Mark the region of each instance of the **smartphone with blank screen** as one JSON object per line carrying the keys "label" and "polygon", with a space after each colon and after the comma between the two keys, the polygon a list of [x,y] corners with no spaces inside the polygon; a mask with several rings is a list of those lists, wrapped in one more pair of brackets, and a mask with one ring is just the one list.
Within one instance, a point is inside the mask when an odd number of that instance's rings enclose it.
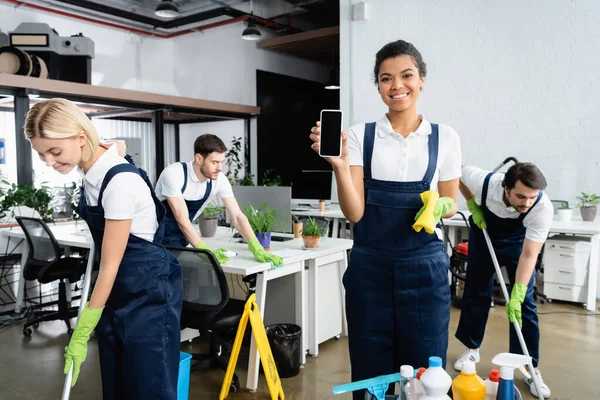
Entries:
{"label": "smartphone with blank screen", "polygon": [[342,141],[342,135],[341,137],[343,116],[341,110],[322,110],[320,114],[320,142],[319,155],[322,157],[341,157]]}

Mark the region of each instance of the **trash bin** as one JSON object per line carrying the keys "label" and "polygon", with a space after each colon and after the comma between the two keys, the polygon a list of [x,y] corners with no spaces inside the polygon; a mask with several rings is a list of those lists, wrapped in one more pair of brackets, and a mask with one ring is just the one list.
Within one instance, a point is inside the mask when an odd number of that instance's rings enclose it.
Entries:
{"label": "trash bin", "polygon": [[180,351],[180,359],[178,379],[177,392],[177,400],[188,400],[190,377],[191,360],[192,356],[189,354]]}
{"label": "trash bin", "polygon": [[295,376],[299,373],[301,357],[301,327],[293,324],[273,324],[265,327],[269,343],[278,372],[280,378],[286,378]]}

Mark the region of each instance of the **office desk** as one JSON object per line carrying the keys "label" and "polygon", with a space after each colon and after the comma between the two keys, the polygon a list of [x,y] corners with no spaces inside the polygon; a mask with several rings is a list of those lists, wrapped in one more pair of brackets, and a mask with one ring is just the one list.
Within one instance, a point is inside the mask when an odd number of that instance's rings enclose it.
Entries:
{"label": "office desk", "polygon": [[[53,234],[59,245],[68,249],[71,247],[85,248],[90,250],[84,280],[84,285],[82,295],[82,299],[87,299],[90,284],[95,252],[93,241],[86,223],[83,221],[71,221],[52,224],[48,224]],[[23,246],[21,260],[21,272],[19,275],[19,282],[17,286],[17,297],[15,307],[16,313],[21,310],[25,292],[25,280],[23,276],[22,271],[26,263],[29,251],[27,241],[23,239]],[[14,238],[25,239],[25,235],[20,227],[16,227],[4,228],[0,230],[3,235]],[[80,307],[81,312],[82,306],[86,301],[82,301]]]}
{"label": "office desk", "polygon": [[[257,263],[245,244],[232,237],[232,232],[229,228],[218,227],[216,237],[203,239],[212,248],[224,247],[239,254],[221,266],[224,272],[243,275],[257,274],[256,291],[257,304],[264,319],[267,288],[268,281],[294,274],[295,296],[295,323],[302,327],[301,362],[305,364],[306,348],[311,355],[318,355],[318,343],[335,335],[335,321],[331,321],[331,325],[327,324],[327,314],[321,318],[321,305],[327,306],[326,313],[335,308],[332,303],[340,305],[341,312],[340,319],[337,323],[341,325],[341,333],[346,334],[344,290],[341,280],[347,265],[347,252],[352,246],[352,240],[325,238],[321,241],[318,248],[303,251],[303,239],[295,239],[283,242],[272,241],[270,251],[282,254],[284,262],[282,267],[272,269],[270,263]],[[252,337],[246,387],[252,390],[256,390],[258,382],[259,363],[260,359],[254,339]],[[337,281],[329,283],[338,290],[323,290],[323,280],[319,280],[319,271],[333,265],[337,268]],[[328,305],[319,298],[322,292],[327,296]]]}
{"label": "office desk", "polygon": [[[598,272],[600,260],[600,222],[597,218],[594,222],[588,222],[575,218],[570,221],[561,221],[554,217],[549,233],[552,234],[565,234],[589,237],[591,244],[590,258],[589,263],[587,304],[586,309],[590,311],[596,311],[596,304],[598,280]],[[448,233],[454,245],[456,245],[456,241],[458,237],[458,230],[467,228],[461,216],[456,216],[452,218],[444,220],[444,225],[449,228]],[[460,210],[468,217],[470,212]]]}
{"label": "office desk", "polygon": [[[301,216],[308,217],[319,217],[333,221],[332,237],[337,238],[341,228],[340,238],[347,238],[345,226],[347,221],[340,208],[339,205],[330,205],[330,207],[323,212],[320,212],[318,208],[313,209],[303,208],[302,207],[292,208],[292,214],[301,217]],[[350,238],[352,238],[352,233],[350,233]],[[351,231],[353,225],[351,223]]]}

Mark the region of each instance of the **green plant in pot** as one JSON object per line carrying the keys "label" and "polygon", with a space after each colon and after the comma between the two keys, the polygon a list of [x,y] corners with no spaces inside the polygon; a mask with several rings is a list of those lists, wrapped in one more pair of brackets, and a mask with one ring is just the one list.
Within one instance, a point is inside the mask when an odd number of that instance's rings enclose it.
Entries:
{"label": "green plant in pot", "polygon": [[258,208],[253,207],[250,203],[244,204],[244,212],[254,233],[261,244],[266,251],[270,251],[271,233],[275,227],[279,213],[275,210],[271,210],[264,201]]}
{"label": "green plant in pot", "polygon": [[580,202],[579,206],[580,208],[582,219],[585,221],[594,221],[597,211],[597,206],[600,202],[600,197],[596,194],[588,194],[581,191],[581,196],[577,196],[577,198]]}
{"label": "green plant in pot", "polygon": [[219,206],[209,203],[203,210],[200,216],[198,221],[200,232],[202,237],[214,237],[216,233],[218,222],[219,214],[225,210],[225,207]]}
{"label": "green plant in pot", "polygon": [[309,217],[304,224],[302,230],[302,236],[305,248],[314,248],[318,247],[319,242],[321,235],[321,229],[315,219],[311,217]]}
{"label": "green plant in pot", "polygon": [[570,221],[572,218],[572,211],[573,211],[569,206],[567,202],[563,202],[558,209],[558,216],[559,220],[564,221]]}
{"label": "green plant in pot", "polygon": [[21,206],[25,206],[36,210],[44,221],[52,221],[53,210],[49,205],[53,197],[50,188],[44,185],[39,188],[36,188],[32,185],[19,185],[5,181],[1,182],[10,187],[5,191],[4,196],[0,202],[0,209],[2,216],[5,216],[7,211],[12,207]]}

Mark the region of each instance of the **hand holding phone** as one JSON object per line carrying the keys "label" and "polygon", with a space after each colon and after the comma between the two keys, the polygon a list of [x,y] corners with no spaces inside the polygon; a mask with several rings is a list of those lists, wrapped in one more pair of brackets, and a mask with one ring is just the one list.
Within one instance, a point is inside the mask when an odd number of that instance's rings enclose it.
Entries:
{"label": "hand holding phone", "polygon": [[320,136],[319,155],[322,157],[340,157],[342,153],[342,126],[343,118],[342,111],[338,110],[322,110],[320,114]]}

